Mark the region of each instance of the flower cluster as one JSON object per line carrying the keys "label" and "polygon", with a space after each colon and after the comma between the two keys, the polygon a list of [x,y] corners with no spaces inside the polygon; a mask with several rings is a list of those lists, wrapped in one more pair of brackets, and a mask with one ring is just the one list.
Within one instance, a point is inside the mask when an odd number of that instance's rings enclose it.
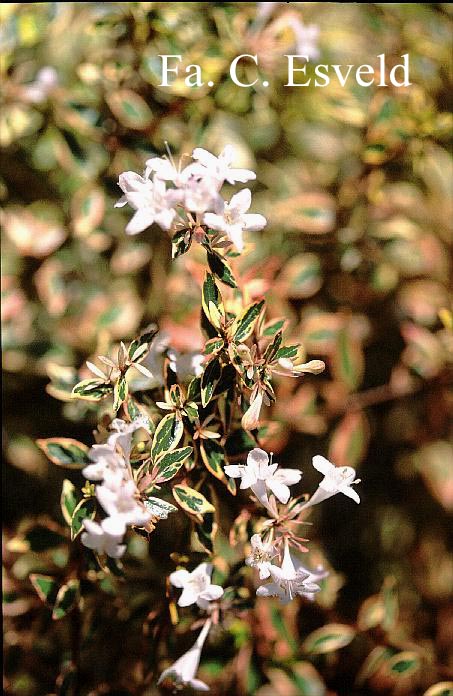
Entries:
{"label": "flower cluster", "polygon": [[192,154],[193,162],[182,169],[176,167],[169,159],[156,157],[147,160],[144,174],[140,175],[134,172],[125,172],[120,175],[118,184],[124,194],[116,204],[117,208],[128,204],[136,211],[125,229],[127,234],[137,234],[155,223],[165,230],[183,228],[196,229],[203,225],[216,232],[235,246],[238,251],[242,251],[244,246],[243,235],[244,231],[259,231],[267,224],[263,215],[248,213],[251,206],[251,191],[247,188],[232,196],[230,202],[224,201],[219,192],[225,181],[232,185],[237,182],[244,183],[256,178],[254,171],[232,167],[234,151],[228,144],[218,157],[201,148],[195,148]]}
{"label": "flower cluster", "polygon": [[85,466],[82,472],[87,479],[101,482],[96,488],[96,496],[107,516],[99,523],[89,519],[84,520],[84,530],[81,539],[84,545],[100,554],[104,553],[113,558],[120,558],[124,553],[126,548],[122,541],[128,526],[142,527],[150,521],[151,515],[142,502],[130,466],[130,457],[133,433],[140,428],[147,428],[146,420],[140,418],[130,423],[126,423],[120,419],[115,419],[112,423],[113,431],[109,436],[105,444],[94,445],[89,452],[92,463]]}
{"label": "flower cluster", "polygon": [[[295,469],[280,469],[261,448],[254,448],[248,455],[246,465],[227,465],[224,470],[228,476],[241,479],[240,489],[251,489],[257,500],[273,517],[263,522],[264,534],[256,533],[250,538],[251,551],[245,560],[246,565],[258,571],[260,580],[271,580],[256,589],[256,596],[266,598],[277,597],[284,606],[298,596],[313,602],[321,587],[320,582],[329,575],[322,565],[310,570],[290,548],[291,546],[299,551],[307,551],[290,527],[292,522],[299,521],[306,509],[340,492],[360,503],[360,498],[351,485],[358,482],[355,478],[355,470],[350,467],[337,467],[319,454],[313,458],[313,466],[325,476],[309,501],[300,504],[290,499],[290,486],[300,482],[302,472]],[[211,612],[210,602],[220,599],[223,595],[223,588],[211,583],[212,564],[202,563],[190,573],[184,568],[171,573],[169,580],[174,587],[183,589],[177,603],[181,608],[196,604],[202,609]],[[202,645],[211,625],[208,619],[198,640],[192,648],[161,674],[159,683],[167,678],[172,679],[175,685],[190,685],[193,689],[209,690],[205,683],[195,678],[199,663]],[[286,506],[286,514],[278,509],[278,502]]]}

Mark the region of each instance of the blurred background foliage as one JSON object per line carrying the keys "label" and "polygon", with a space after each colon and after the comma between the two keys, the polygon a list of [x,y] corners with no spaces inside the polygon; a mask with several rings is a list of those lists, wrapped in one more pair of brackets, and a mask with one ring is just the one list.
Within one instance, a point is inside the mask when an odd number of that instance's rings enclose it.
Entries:
{"label": "blurred background foliage", "polygon": [[[314,484],[307,466],[313,453],[322,452],[338,464],[358,467],[362,480],[360,509],[334,498],[315,516],[318,553],[333,570],[317,605],[277,609],[258,600],[252,615],[234,619],[208,650],[200,675],[211,683],[213,694],[256,694],[260,696],[390,694],[441,696],[453,694],[453,559],[451,514],[453,510],[451,249],[452,241],[452,58],[452,5],[448,3],[70,3],[2,4],[0,141],[3,150],[0,186],[3,231],[2,302],[4,388],[5,630],[5,691],[18,696],[71,692],[71,647],[78,624],[73,615],[54,622],[27,580],[30,572],[57,574],[67,565],[69,548],[58,502],[64,472],[50,464],[34,443],[35,438],[63,435],[91,443],[96,410],[65,397],[85,359],[102,352],[119,338],[132,338],[149,320],[157,320],[179,350],[199,348],[198,310],[204,256],[196,249],[171,264],[169,239],[156,227],[132,239],[123,233],[129,212],[115,209],[118,175],[125,170],[141,171],[147,157],[165,152],[165,142],[177,157],[200,145],[218,153],[227,142],[236,146],[238,165],[257,170],[253,204],[270,222],[237,264],[251,297],[265,292],[272,315],[288,317],[291,338],[302,343],[308,356],[326,360],[327,373],[302,383],[282,378],[266,443],[286,465],[302,467],[307,488]],[[86,639],[82,693],[155,694],[154,681],[145,678],[152,623],[149,587],[168,555],[169,531],[147,548],[134,539],[127,582],[115,590],[115,578],[105,575],[101,606],[89,597],[84,610]],[[389,67],[410,54],[411,87],[363,88],[353,83],[317,88],[285,88],[285,53],[293,51],[290,14],[320,27],[320,63],[377,63],[376,56],[385,52]],[[214,87],[188,88],[181,79],[162,89],[160,54],[182,54],[184,66],[197,62]],[[270,87],[239,88],[229,79],[229,62],[240,53],[259,54],[261,74]],[[341,625],[336,640],[315,642],[312,632],[326,623]],[[254,73],[244,65],[244,80]]]}

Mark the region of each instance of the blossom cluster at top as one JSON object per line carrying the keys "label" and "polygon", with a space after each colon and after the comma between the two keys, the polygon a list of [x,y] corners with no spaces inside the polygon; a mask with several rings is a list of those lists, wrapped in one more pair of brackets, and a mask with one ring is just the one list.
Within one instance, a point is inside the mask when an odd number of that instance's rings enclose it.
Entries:
{"label": "blossom cluster at top", "polygon": [[243,235],[245,231],[258,231],[264,228],[267,222],[264,216],[247,212],[251,205],[251,190],[246,188],[233,195],[229,202],[224,200],[220,194],[220,190],[225,182],[233,185],[238,182],[243,183],[257,178],[252,170],[233,167],[234,150],[231,145],[227,145],[218,157],[201,148],[195,148],[192,154],[193,161],[183,168],[177,167],[170,159],[155,157],[148,160],[143,175],[128,171],[120,175],[118,184],[124,194],[115,205],[121,207],[128,204],[136,211],[126,228],[126,234],[137,234],[155,223],[165,230],[204,225],[217,232],[234,245],[239,252],[244,249]]}

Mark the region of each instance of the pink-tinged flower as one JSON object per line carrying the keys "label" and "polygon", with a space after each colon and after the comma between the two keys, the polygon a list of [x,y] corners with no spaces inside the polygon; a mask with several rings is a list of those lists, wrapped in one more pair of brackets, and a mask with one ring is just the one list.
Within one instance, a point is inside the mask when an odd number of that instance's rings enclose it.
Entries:
{"label": "pink-tinged flower", "polygon": [[89,457],[93,461],[82,469],[82,474],[86,479],[96,481],[101,481],[104,477],[107,471],[116,471],[125,469],[125,461],[115,450],[113,446],[107,443],[95,445],[89,450]]}
{"label": "pink-tinged flower", "polygon": [[103,484],[96,487],[96,495],[98,500],[109,517],[103,521],[104,529],[113,535],[120,535],[124,534],[128,525],[143,526],[151,519],[151,515],[140,501],[138,491],[135,483],[132,479],[124,480],[122,472],[109,472],[105,475]]}
{"label": "pink-tinged flower", "polygon": [[204,682],[195,678],[196,673],[198,669],[202,650],[204,643],[211,627],[211,620],[209,619],[204,625],[194,645],[168,668],[162,672],[157,683],[159,684],[167,678],[173,679],[175,687],[181,687],[190,686],[192,689],[202,691],[209,691],[209,686]]}
{"label": "pink-tinged flower", "polygon": [[113,558],[120,558],[124,553],[126,549],[126,545],[120,544],[123,538],[123,534],[111,534],[108,530],[108,524],[106,525],[104,520],[99,524],[89,519],[85,519],[83,524],[85,529],[81,536],[82,544],[88,548],[93,550],[100,554],[106,554]]}
{"label": "pink-tinged flower", "polygon": [[266,396],[264,390],[260,389],[255,389],[252,393],[249,407],[242,417],[241,424],[244,430],[253,430],[259,426],[260,415],[263,402],[269,405],[269,401]]}
{"label": "pink-tinged flower", "polygon": [[293,469],[278,469],[278,463],[273,463],[269,464],[269,456],[265,451],[259,448],[254,448],[248,455],[246,465],[230,465],[225,467],[225,473],[234,478],[241,478],[240,489],[250,488],[264,506],[269,507],[268,492],[269,489],[281,503],[286,504],[290,496],[290,491],[288,486],[293,485],[299,482],[302,474],[299,470]]}
{"label": "pink-tinged flower", "polygon": [[309,572],[295,559],[291,555],[288,544],[286,542],[283,560],[281,567],[271,565],[269,569],[273,582],[259,587],[256,592],[257,596],[264,597],[279,597],[281,603],[286,604],[290,602],[297,595],[312,599],[320,589],[319,585],[313,581],[316,576]]}
{"label": "pink-tinged flower", "polygon": [[147,420],[144,416],[140,416],[129,422],[116,418],[111,422],[112,431],[108,439],[109,446],[119,446],[126,460],[129,460],[132,447],[132,437],[134,432],[140,429],[143,429],[149,432],[149,424]]}
{"label": "pink-tinged flower", "polygon": [[318,488],[308,502],[303,505],[301,509],[305,509],[337,494],[342,493],[348,497],[353,499],[356,503],[360,503],[360,498],[357,493],[351,486],[360,482],[360,479],[355,479],[356,473],[355,469],[349,466],[337,467],[324,457],[320,455],[316,455],[313,459],[313,467],[325,476],[319,485]]}
{"label": "pink-tinged flower", "polygon": [[172,585],[183,590],[178,602],[179,606],[184,607],[189,606],[195,603],[202,609],[208,609],[210,602],[218,599],[222,596],[224,591],[222,587],[211,583],[212,564],[206,563],[202,563],[196,568],[191,573],[185,569],[181,569],[174,572],[170,575],[170,581]]}
{"label": "pink-tinged flower", "polygon": [[234,157],[234,149],[231,145],[227,145],[218,157],[215,156],[203,148],[195,148],[193,152],[193,158],[206,168],[210,176],[219,183],[219,189],[225,180],[232,185],[238,182],[244,183],[250,180],[256,179],[256,174],[250,170],[231,167]]}
{"label": "pink-tinged flower", "polygon": [[250,538],[251,546],[251,553],[245,560],[246,565],[258,569],[260,579],[267,579],[270,575],[271,560],[277,553],[275,550],[274,545],[270,542],[263,542],[259,534],[255,534]]}
{"label": "pink-tinged flower", "polygon": [[243,231],[258,231],[264,228],[267,223],[266,219],[263,215],[257,214],[247,214],[251,204],[251,193],[249,189],[244,189],[232,197],[229,203],[220,200],[216,202],[215,213],[208,212],[204,215],[203,220],[206,225],[213,229],[225,234],[236,247],[238,251],[242,251],[244,246],[243,239]]}

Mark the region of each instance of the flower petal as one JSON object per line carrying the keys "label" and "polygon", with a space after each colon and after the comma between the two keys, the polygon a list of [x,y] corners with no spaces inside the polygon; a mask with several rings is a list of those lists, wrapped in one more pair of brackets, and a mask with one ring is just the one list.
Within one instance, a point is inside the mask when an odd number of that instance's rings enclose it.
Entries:
{"label": "flower petal", "polygon": [[190,578],[190,573],[185,569],[179,569],[170,574],[169,578],[170,582],[174,587],[181,588],[186,585]]}
{"label": "flower petal", "polygon": [[278,584],[274,583],[269,583],[258,587],[256,591],[256,595],[260,597],[284,597],[284,593]]}
{"label": "flower petal", "polygon": [[206,683],[201,680],[195,678],[190,680],[187,683],[192,689],[202,691],[208,691],[211,689],[210,688]]}
{"label": "flower petal", "polygon": [[134,235],[141,232],[150,226],[154,221],[154,217],[152,209],[142,209],[136,211],[136,212],[127,225],[125,229],[126,234]]}
{"label": "flower petal", "polygon": [[214,584],[207,587],[204,591],[199,594],[199,598],[211,601],[219,599],[224,593],[223,587]]}
{"label": "flower petal", "polygon": [[290,495],[290,491],[288,487],[283,483],[279,481],[274,478],[269,478],[271,479],[267,479],[266,483],[269,489],[273,492],[276,497],[282,504],[286,504],[288,502]]}
{"label": "flower petal", "polygon": [[196,591],[189,585],[185,586],[181,595],[178,601],[178,606],[183,607],[189,606],[197,601],[198,595]]}
{"label": "flower petal", "polygon": [[233,216],[233,220],[235,215],[243,215],[250,208],[251,202],[251,193],[250,189],[246,188],[236,194],[232,196],[231,200],[229,204],[229,208]]}
{"label": "flower petal", "polygon": [[263,215],[259,214],[245,214],[243,217],[243,228],[248,231],[253,231],[251,232],[262,230],[267,224],[267,219]]}
{"label": "flower petal", "polygon": [[227,475],[234,478],[240,477],[242,476],[242,472],[244,468],[243,466],[235,465],[229,465],[224,467],[224,470]]}
{"label": "flower petal", "polygon": [[351,487],[349,486],[340,486],[339,489],[340,492],[354,500],[355,502],[359,504],[360,502],[360,498],[356,491]]}
{"label": "flower petal", "polygon": [[324,457],[320,455],[315,455],[312,460],[313,466],[315,469],[324,475],[327,476],[331,475],[334,471],[336,467],[328,460]]}

